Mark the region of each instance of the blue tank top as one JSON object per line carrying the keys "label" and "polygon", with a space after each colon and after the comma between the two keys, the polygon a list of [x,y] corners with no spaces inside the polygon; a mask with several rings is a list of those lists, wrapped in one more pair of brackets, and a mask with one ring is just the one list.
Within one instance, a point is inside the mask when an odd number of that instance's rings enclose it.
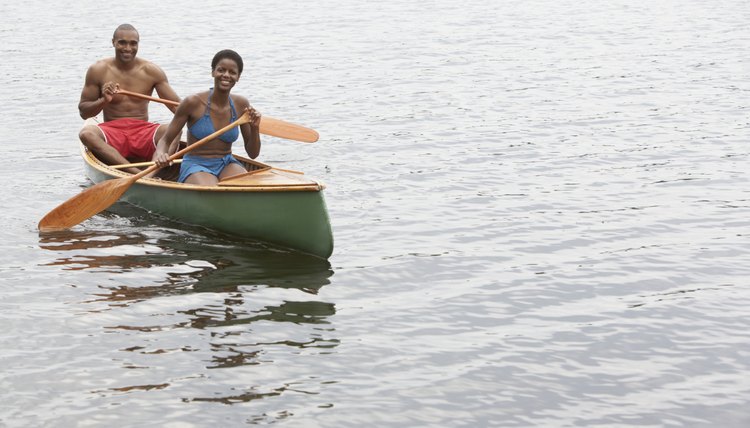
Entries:
{"label": "blue tank top", "polygon": [[[204,115],[190,127],[187,130],[196,138],[200,140],[208,136],[216,131],[212,122],[210,115],[210,105],[213,88],[210,88],[208,96],[207,105]],[[220,140],[230,144],[237,140],[239,136],[239,127],[234,127],[218,137]],[[231,122],[236,121],[237,117],[235,107],[231,97],[229,98],[231,110]]]}

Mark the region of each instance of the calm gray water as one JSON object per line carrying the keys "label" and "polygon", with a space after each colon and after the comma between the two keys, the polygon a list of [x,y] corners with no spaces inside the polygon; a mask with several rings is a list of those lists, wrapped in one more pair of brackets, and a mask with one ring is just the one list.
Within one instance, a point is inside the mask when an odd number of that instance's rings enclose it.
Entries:
{"label": "calm gray water", "polygon": [[[750,427],[750,189],[748,181],[750,7],[746,1],[469,1],[403,1],[158,2],[139,0],[108,5],[89,0],[58,6],[36,0],[0,4],[0,117],[4,154],[0,240],[0,427],[143,426],[188,427],[266,425],[297,427]],[[78,154],[76,106],[87,65],[112,53],[110,34],[120,22],[132,22],[141,32],[141,56],[160,64],[181,96],[210,86],[210,59],[218,49],[233,48],[244,56],[247,68],[237,87],[262,113],[313,127],[322,135],[315,145],[265,138],[260,160],[322,178],[337,243],[328,263],[166,220],[121,203],[64,234],[40,237],[35,224],[49,210],[88,186]],[[152,118],[169,121],[169,110],[154,103]]]}

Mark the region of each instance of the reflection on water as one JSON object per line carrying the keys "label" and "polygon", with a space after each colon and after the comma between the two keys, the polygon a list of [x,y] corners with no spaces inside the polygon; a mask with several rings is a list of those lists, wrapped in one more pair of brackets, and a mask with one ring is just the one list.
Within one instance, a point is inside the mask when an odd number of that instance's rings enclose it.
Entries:
{"label": "reflection on water", "polygon": [[[334,305],[315,301],[307,302],[288,302],[275,306],[265,306],[261,311],[249,313],[241,309],[244,302],[240,295],[233,295],[236,297],[224,299],[225,305],[218,314],[215,309],[204,308],[183,312],[191,316],[191,326],[195,328],[205,328],[215,326],[223,326],[247,324],[263,320],[282,322],[317,324],[326,323],[326,317],[335,314]],[[305,347],[304,343],[297,343],[298,346]]]}
{"label": "reflection on water", "polygon": [[[84,290],[84,298],[75,304],[83,315],[80,322],[108,333],[111,343],[99,351],[111,356],[121,370],[137,373],[127,383],[92,389],[91,393],[103,397],[139,393],[155,394],[166,390],[171,397],[178,393],[185,402],[202,401],[232,404],[281,395],[287,391],[301,392],[302,386],[282,385],[267,389],[250,381],[228,389],[226,379],[242,379],[248,369],[273,366],[287,358],[285,354],[313,353],[323,355],[332,352],[340,344],[328,319],[336,313],[335,304],[317,299],[320,289],[329,283],[333,272],[329,261],[299,253],[280,251],[264,245],[155,217],[137,208],[118,204],[111,210],[72,230],[40,234],[39,246],[53,256],[44,266],[57,266],[64,270],[82,272],[101,278],[92,288]],[[198,391],[194,388],[181,392],[186,378],[202,383],[216,381]],[[165,379],[159,368],[166,366],[174,373]]]}
{"label": "reflection on water", "polygon": [[[152,216],[137,208],[124,204],[118,204],[102,216],[108,219],[118,218],[119,213],[129,222],[126,227],[113,228],[111,223],[101,230],[92,227],[49,233],[40,233],[40,248],[61,253],[49,266],[59,266],[69,270],[82,270],[93,269],[119,273],[157,267],[172,267],[163,283],[151,288],[178,290],[189,286],[196,291],[236,291],[239,285],[261,284],[275,287],[296,288],[315,295],[322,285],[327,285],[333,272],[328,261],[300,253],[271,248],[262,243],[249,241],[201,228],[175,223],[167,219]],[[142,290],[134,298],[148,297],[140,294]],[[181,264],[185,269],[177,269]],[[164,294],[163,290],[154,293]]]}

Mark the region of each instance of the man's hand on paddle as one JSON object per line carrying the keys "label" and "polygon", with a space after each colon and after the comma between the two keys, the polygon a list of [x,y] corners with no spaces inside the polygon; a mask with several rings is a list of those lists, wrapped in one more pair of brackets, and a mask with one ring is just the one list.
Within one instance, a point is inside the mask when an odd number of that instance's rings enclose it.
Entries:
{"label": "man's hand on paddle", "polygon": [[117,92],[120,88],[118,83],[109,81],[102,85],[102,90],[101,88],[102,95],[105,99],[106,103],[110,103]]}

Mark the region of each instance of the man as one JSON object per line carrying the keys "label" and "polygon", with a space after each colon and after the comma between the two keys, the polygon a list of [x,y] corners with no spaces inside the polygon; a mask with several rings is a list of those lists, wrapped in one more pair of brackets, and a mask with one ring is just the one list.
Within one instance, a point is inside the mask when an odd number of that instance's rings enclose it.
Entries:
{"label": "man", "polygon": [[[151,95],[154,89],[161,98],[179,102],[180,98],[169,84],[166,75],[161,68],[149,61],[136,57],[139,43],[139,33],[131,24],[122,24],[114,32],[112,42],[115,52],[114,57],[99,60],[88,68],[79,104],[79,113],[84,120],[103,112],[103,122],[97,125],[85,126],[79,134],[81,142],[101,160],[108,164],[124,164],[139,160],[152,160],[155,149],[155,144],[166,131],[166,126],[148,122],[148,101],[116,93],[120,89]],[[125,170],[132,173],[140,172],[135,167]],[[176,106],[169,106],[170,110],[175,111]],[[179,141],[180,134],[175,141]]]}

